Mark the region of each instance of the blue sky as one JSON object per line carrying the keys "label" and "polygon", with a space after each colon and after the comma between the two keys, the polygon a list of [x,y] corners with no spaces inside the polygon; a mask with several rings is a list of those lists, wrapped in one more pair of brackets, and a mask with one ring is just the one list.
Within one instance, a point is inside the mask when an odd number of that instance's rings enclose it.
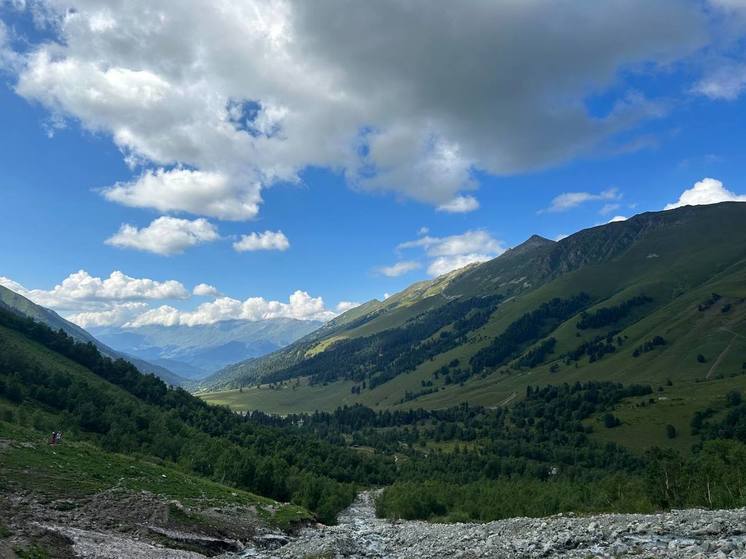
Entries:
{"label": "blue sky", "polygon": [[[0,273],[5,284],[87,326],[131,323],[150,310],[149,319],[162,324],[279,316],[329,319],[341,303],[379,298],[462,263],[491,257],[537,233],[552,239],[623,216],[665,208],[706,177],[714,178],[684,200],[706,203],[745,195],[746,71],[743,55],[746,6],[734,0],[705,3],[616,3],[568,16],[568,29],[544,29],[551,10],[479,14],[468,2],[459,13],[433,10],[430,26],[453,25],[455,35],[438,43],[416,18],[408,20],[395,2],[357,8],[341,29],[291,3],[282,10],[247,1],[246,26],[260,12],[267,27],[254,34],[236,32],[224,18],[209,14],[200,20],[168,13],[168,8],[100,7],[88,2],[0,2],[0,63],[3,69],[0,91]],[[474,27],[493,21],[496,29],[514,16],[527,28],[509,43],[515,60],[499,61],[505,46],[475,32]],[[226,37],[214,52],[184,54],[183,34],[207,42]],[[215,117],[240,96],[260,109]],[[353,17],[370,8],[388,25],[383,31]],[[268,236],[263,250],[255,237],[241,253],[232,245],[251,233]],[[385,34],[402,61],[368,38]],[[590,29],[574,30],[572,16],[591,18]],[[267,64],[239,54],[251,49],[271,59]],[[333,49],[341,41],[355,41],[348,55]],[[216,288],[198,296],[189,294],[201,282]],[[444,67],[451,63],[475,70],[452,70],[453,83]],[[288,305],[288,297],[299,289],[309,295]],[[603,29],[614,10],[622,23]],[[139,37],[148,48],[127,44],[127,37]],[[59,286],[64,279],[81,269],[87,273]],[[169,279],[183,287],[170,290],[162,286]],[[165,23],[178,18],[178,35]],[[117,270],[127,278],[105,282]],[[161,218],[159,231],[145,229]],[[396,247],[420,239],[411,249]],[[661,21],[673,27],[660,33]]]}

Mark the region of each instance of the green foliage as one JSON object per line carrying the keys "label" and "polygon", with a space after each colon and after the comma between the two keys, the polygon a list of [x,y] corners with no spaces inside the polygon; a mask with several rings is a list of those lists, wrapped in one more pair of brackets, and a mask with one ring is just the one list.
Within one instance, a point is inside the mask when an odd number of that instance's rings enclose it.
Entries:
{"label": "green foliage", "polygon": [[516,362],[519,367],[524,367],[533,368],[544,362],[549,355],[553,353],[556,345],[556,340],[553,336],[540,343],[537,347],[533,348],[527,352]]}
{"label": "green foliage", "polygon": [[38,545],[33,545],[26,548],[17,548],[15,552],[18,559],[49,559],[50,555],[46,549]]}
{"label": "green foliage", "polygon": [[653,351],[655,348],[667,345],[666,344],[666,340],[661,336],[657,335],[634,349],[633,353],[633,357],[637,358],[641,355]]}
{"label": "green foliage", "polygon": [[741,405],[743,401],[742,395],[741,391],[737,390],[731,390],[726,395],[726,400],[728,407],[735,407]]}
{"label": "green foliage", "polygon": [[450,302],[430,312],[420,314],[399,327],[393,328],[368,336],[338,341],[326,350],[307,359],[297,366],[291,366],[281,371],[270,374],[264,379],[268,382],[277,382],[300,376],[310,376],[313,382],[328,382],[340,379],[349,379],[359,382],[367,381],[368,386],[372,388],[385,382],[404,372],[411,371],[426,360],[463,343],[467,334],[485,324],[500,301],[502,297],[479,297]]}
{"label": "green foliage", "polygon": [[665,508],[699,507],[716,508],[733,508],[746,506],[746,445],[737,441],[718,440],[705,442],[701,449],[690,456],[682,457],[678,452],[671,450],[653,449],[647,453],[648,468],[645,480],[647,494],[654,505]]}
{"label": "green foliage", "polygon": [[[181,389],[171,389],[153,375],[142,375],[127,361],[104,358],[92,344],[77,343],[61,331],[55,333],[43,325],[0,309],[0,395],[12,402],[23,402],[35,409],[44,409],[57,418],[55,429],[80,435],[109,451],[143,454],[168,461],[196,474],[280,500],[306,504],[327,522],[353,499],[355,484],[386,483],[392,478],[393,462],[381,456],[364,456],[351,450],[325,442],[314,436],[262,425],[251,419],[238,416],[226,409],[210,406]],[[48,348],[51,353],[13,336],[2,327],[11,329]],[[74,363],[60,359],[62,354]]]}
{"label": "green foliage", "polygon": [[603,423],[606,428],[613,428],[621,425],[621,421],[615,416],[611,413],[606,413],[603,418]]}
{"label": "green foliage", "polygon": [[511,324],[486,347],[475,354],[470,361],[474,373],[479,373],[485,369],[499,366],[516,356],[529,344],[540,339],[553,330],[557,325],[571,317],[589,304],[590,296],[584,292],[567,299],[555,298],[542,304],[536,309],[523,315]]}
{"label": "green foliage", "polygon": [[577,328],[582,330],[600,328],[617,322],[626,316],[636,307],[645,305],[653,301],[652,298],[642,295],[629,299],[618,305],[607,307],[602,307],[589,313],[585,312],[581,313],[580,319],[577,323]]}
{"label": "green foliage", "polygon": [[490,481],[486,480],[462,485],[458,485],[435,481],[409,482],[398,482],[387,488],[376,502],[376,512],[381,517],[414,520],[459,521],[484,522],[519,516],[542,517],[564,512],[595,513],[612,511],[619,512],[650,512],[654,509],[644,492],[644,487],[641,481],[633,477],[617,475],[601,481],[581,482],[566,480],[543,481],[519,478]]}

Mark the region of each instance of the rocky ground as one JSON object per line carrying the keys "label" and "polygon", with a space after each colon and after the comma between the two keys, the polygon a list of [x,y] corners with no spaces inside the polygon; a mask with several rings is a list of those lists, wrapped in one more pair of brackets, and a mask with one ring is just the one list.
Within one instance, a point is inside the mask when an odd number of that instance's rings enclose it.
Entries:
{"label": "rocky ground", "polygon": [[0,559],[16,558],[13,549],[40,550],[32,558],[171,559],[198,559],[240,552],[249,549],[264,549],[288,543],[287,536],[272,528],[260,516],[254,507],[229,506],[219,507],[187,507],[177,500],[168,500],[144,491],[108,490],[92,496],[73,500],[64,499],[49,501],[29,492],[11,492],[0,497],[0,524],[8,534],[0,540]]}
{"label": "rocky ground", "polygon": [[[25,511],[12,522],[16,528],[23,524],[25,533],[31,534],[57,557],[156,559],[199,559],[206,556],[224,559],[322,559],[355,558],[417,559],[526,558],[735,558],[746,557],[746,509],[722,511],[688,510],[652,515],[629,515],[613,514],[582,517],[563,515],[540,519],[518,518],[482,524],[432,524],[423,522],[389,521],[376,518],[374,512],[374,493],[361,493],[354,504],[341,515],[337,526],[308,525],[295,535],[288,536],[263,526],[250,511],[228,510],[202,511],[202,517],[211,520],[197,525],[184,522],[190,511],[180,512],[175,502],[165,502],[147,494],[103,494],[80,506],[68,509],[63,502],[52,508],[9,502],[3,512]],[[13,557],[8,547],[4,550],[0,539],[0,558]]]}
{"label": "rocky ground", "polygon": [[336,527],[308,527],[288,544],[273,551],[247,550],[239,556],[266,559],[353,558],[422,559],[463,558],[578,558],[605,557],[727,558],[746,557],[746,509],[723,511],[688,510],[652,515],[621,515],[615,514],[580,517],[564,515],[541,519],[518,518],[482,524],[457,524],[443,525],[420,522],[393,522],[375,518],[372,494],[364,492],[351,508],[343,513]]}

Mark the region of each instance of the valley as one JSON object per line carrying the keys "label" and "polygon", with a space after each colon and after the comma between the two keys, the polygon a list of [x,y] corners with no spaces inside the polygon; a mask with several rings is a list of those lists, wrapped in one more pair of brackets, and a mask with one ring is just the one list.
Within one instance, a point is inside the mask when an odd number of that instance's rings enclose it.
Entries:
{"label": "valley", "polygon": [[[23,558],[43,549],[42,557],[114,557],[127,548],[133,557],[408,557],[416,548],[418,556],[584,557],[591,554],[687,557],[716,551],[735,557],[745,545],[739,527],[746,494],[741,472],[746,465],[746,240],[744,204],[724,204],[641,216],[584,231],[558,242],[535,237],[489,262],[469,266],[344,313],[318,328],[288,320],[224,323],[200,327],[95,330],[96,337],[6,289],[0,311],[0,496],[7,512],[0,516],[1,544]],[[271,332],[280,347],[225,368],[204,379],[185,383],[194,393],[138,368],[137,359],[204,358],[246,336],[266,338]],[[65,432],[60,447],[47,443],[49,431]],[[709,248],[730,235],[732,242]]]}

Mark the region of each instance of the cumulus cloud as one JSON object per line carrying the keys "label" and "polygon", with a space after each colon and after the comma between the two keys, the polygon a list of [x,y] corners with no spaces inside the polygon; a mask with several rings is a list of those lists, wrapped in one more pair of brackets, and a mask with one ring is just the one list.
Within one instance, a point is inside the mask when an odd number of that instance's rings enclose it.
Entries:
{"label": "cumulus cloud", "polygon": [[204,283],[200,283],[194,287],[192,291],[193,295],[202,297],[207,296],[216,296],[220,295],[219,290],[215,287],[211,285]]}
{"label": "cumulus cloud", "polygon": [[376,269],[376,272],[387,277],[398,277],[421,267],[419,263],[415,261],[401,261],[389,266],[381,266]]}
{"label": "cumulus cloud", "polygon": [[348,311],[361,305],[362,304],[358,302],[346,301],[341,301],[337,304],[336,309],[337,313],[343,313]]}
{"label": "cumulus cloud", "polygon": [[252,218],[258,213],[261,200],[259,185],[253,184],[238,185],[234,183],[235,179],[222,172],[207,172],[183,169],[165,170],[161,168],[154,171],[147,171],[134,181],[121,183],[102,189],[103,197],[127,206],[152,208],[162,211],[174,210],[209,216],[227,220],[240,220]]}
{"label": "cumulus cloud", "polygon": [[720,180],[712,178],[704,178],[682,193],[676,202],[667,204],[663,210],[668,210],[689,205],[703,205],[731,201],[737,201],[742,202],[746,201],[746,195],[739,195],[727,189]]}
{"label": "cumulus cloud", "polygon": [[236,319],[256,321],[277,318],[293,318],[301,320],[317,320],[326,321],[336,316],[336,313],[327,309],[322,297],[313,297],[304,291],[298,290],[291,294],[287,303],[276,301],[269,301],[261,297],[253,297],[242,300],[224,296],[200,305],[194,311],[181,311],[172,306],[166,305],[146,311],[124,325],[128,327],[139,327],[147,325],[175,326],[180,325],[192,326],[216,323],[223,320]]}
{"label": "cumulus cloud", "polygon": [[[607,201],[620,199],[621,195],[616,188],[611,188],[597,194],[586,192],[573,192],[563,193],[555,197],[549,206],[538,213],[555,213],[567,211],[588,202],[595,201]],[[610,205],[606,203],[602,210],[612,211],[619,205],[616,205],[609,210]]]}
{"label": "cumulus cloud", "polygon": [[626,221],[628,218],[624,216],[620,215],[617,215],[610,219],[607,223],[611,223],[618,222]]}
{"label": "cumulus cloud", "polygon": [[458,255],[438,257],[431,262],[427,270],[430,275],[435,277],[472,264],[487,261],[494,257],[493,255],[474,253],[472,254]]}
{"label": "cumulus cloud", "polygon": [[58,310],[81,310],[87,306],[94,308],[98,305],[113,302],[125,302],[167,299],[185,299],[189,297],[189,293],[180,282],[173,280],[161,281],[145,278],[133,278],[119,271],[112,272],[108,278],[104,278],[92,276],[84,269],[70,275],[50,290],[29,289],[8,278],[0,277],[1,284],[40,305]]}
{"label": "cumulus cloud", "polygon": [[191,220],[163,216],[156,219],[148,226],[140,229],[128,224],[123,224],[117,233],[105,241],[106,244],[120,248],[126,248],[150,252],[162,255],[170,255],[182,253],[187,248],[201,244],[214,241],[220,238],[216,227],[203,218]]}
{"label": "cumulus cloud", "polygon": [[289,241],[282,231],[273,232],[271,231],[265,231],[262,233],[252,233],[247,235],[243,235],[239,240],[233,244],[233,248],[238,252],[266,250],[275,250],[284,251],[288,249],[290,245]]}
{"label": "cumulus cloud", "polygon": [[437,276],[473,263],[489,260],[503,253],[506,249],[502,242],[494,238],[487,232],[483,230],[471,230],[459,235],[455,235],[444,237],[434,237],[427,235],[414,240],[402,243],[397,246],[398,251],[421,248],[429,260],[427,271],[431,276]]}
{"label": "cumulus cloud", "polygon": [[101,327],[123,324],[133,319],[149,309],[149,304],[140,302],[142,303],[111,303],[106,310],[85,311],[66,315],[66,318],[72,322],[84,328]]}
{"label": "cumulus cloud", "polygon": [[9,278],[0,276],[0,284],[30,299],[37,304],[59,311],[66,318],[83,327],[123,326],[136,327],[151,325],[169,326],[210,324],[230,319],[255,321],[282,317],[303,320],[327,321],[360,304],[352,301],[341,301],[333,309],[327,308],[322,297],[313,297],[303,290],[297,290],[290,295],[287,302],[270,300],[260,297],[250,297],[243,300],[221,295],[215,287],[205,283],[194,286],[193,294],[197,296],[212,296],[213,300],[202,303],[192,310],[182,310],[170,304],[163,304],[156,307],[150,305],[156,300],[173,301],[190,299],[190,294],[179,281],[170,280],[161,282],[144,278],[133,278],[117,271],[105,279],[94,277],[82,270],[71,275],[50,290],[28,289],[21,284]]}
{"label": "cumulus cloud", "polygon": [[467,213],[475,210],[479,208],[479,203],[477,199],[472,196],[466,195],[468,196],[458,196],[447,202],[437,207],[438,212],[439,211],[450,213]]}
{"label": "cumulus cloud", "polygon": [[341,169],[351,184],[361,189],[393,192],[452,212],[476,209],[476,199],[464,193],[476,188],[475,171],[499,175],[543,168],[589,151],[645,119],[659,115],[658,107],[640,95],[622,97],[607,114],[591,113],[585,103],[588,96],[618,85],[626,75],[687,57],[706,42],[706,15],[699,5],[673,1],[617,0],[593,4],[472,1],[440,4],[435,11],[426,2],[404,3],[393,0],[343,4],[333,1],[251,0],[221,2],[207,10],[202,2],[183,0],[177,8],[165,0],[134,0],[109,4],[87,0],[39,0],[47,24],[59,36],[16,54],[17,93],[44,105],[58,122],[73,119],[86,128],[109,134],[138,175],[132,180],[102,189],[105,198],[122,204],[236,220],[253,218],[262,202],[262,188],[277,181],[297,181],[300,171],[311,165]]}

